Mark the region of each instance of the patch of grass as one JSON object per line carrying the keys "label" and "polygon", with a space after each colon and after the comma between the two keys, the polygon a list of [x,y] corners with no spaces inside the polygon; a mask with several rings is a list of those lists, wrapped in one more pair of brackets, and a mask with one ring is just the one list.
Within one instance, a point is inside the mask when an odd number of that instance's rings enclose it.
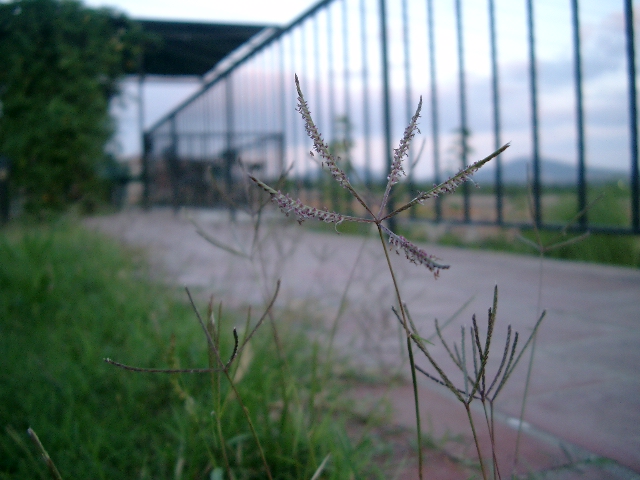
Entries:
{"label": "patch of grass", "polygon": [[[557,258],[634,267],[640,267],[640,244],[636,236],[596,233],[579,242],[550,251],[547,255],[552,258]],[[590,191],[590,197],[594,200],[587,212],[589,223],[593,225],[628,226],[630,216],[626,210],[627,196],[623,190],[617,185],[606,185]],[[550,209],[549,216],[551,220],[563,224],[570,221],[576,214],[577,207],[574,199],[565,198]],[[553,241],[559,234],[551,232],[541,232],[542,243],[547,244]],[[525,237],[534,240],[534,232],[525,232]]]}
{"label": "patch of grass", "polygon": [[[546,252],[545,257],[624,266],[636,268],[640,268],[640,240],[636,236],[601,233],[594,233],[580,241]],[[474,236],[472,240],[465,239],[462,233],[467,228],[476,229],[480,227],[452,226],[448,231],[432,239],[421,224],[404,223],[401,227],[401,234],[417,241],[434,241],[441,245],[524,254],[538,255],[538,252],[516,238],[513,229],[496,227]],[[605,225],[613,227],[629,226],[628,194],[616,184],[612,184],[593,188],[588,194],[593,203],[587,213],[590,225]],[[545,221],[553,224],[564,225],[574,219],[577,209],[575,194],[558,189],[557,199],[545,210]],[[540,239],[543,245],[548,245],[571,238],[577,234],[562,235],[556,231],[540,231]],[[536,235],[532,229],[521,232],[522,236],[537,244]],[[525,199],[524,192],[520,192],[521,198]]]}
{"label": "patch of grass", "polygon": [[[237,479],[264,478],[262,463],[239,404],[225,379],[212,385],[210,375],[170,375],[128,372],[103,363],[105,357],[142,367],[199,368],[208,366],[206,341],[190,307],[173,292],[146,280],[143,263],[113,243],[71,224],[59,223],[3,230],[0,245],[0,478],[49,478],[45,468],[29,442],[26,430],[33,427],[64,478],[221,478],[227,464]],[[378,448],[368,436],[355,441],[345,433],[346,416],[339,414],[340,390],[325,384],[322,372],[328,371],[318,347],[296,332],[280,331],[284,356],[279,356],[268,328],[263,325],[234,367],[238,391],[252,418],[274,478],[310,478],[326,456],[330,454],[321,478],[375,477],[381,474],[369,466]],[[224,313],[219,317],[223,355],[231,355],[233,325],[245,325],[244,315]]]}

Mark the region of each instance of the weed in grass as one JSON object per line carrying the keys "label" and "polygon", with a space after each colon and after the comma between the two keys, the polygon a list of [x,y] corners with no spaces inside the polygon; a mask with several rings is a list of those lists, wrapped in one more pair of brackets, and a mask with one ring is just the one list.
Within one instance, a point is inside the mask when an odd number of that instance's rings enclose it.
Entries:
{"label": "weed in grass", "polygon": [[[440,333],[439,338],[464,376],[464,389],[456,388],[430,354],[426,343],[415,328],[405,304],[389,256],[385,240],[386,235],[389,244],[398,253],[402,252],[410,262],[427,267],[437,279],[440,271],[449,267],[402,236],[398,235],[385,226],[386,221],[417,204],[446,193],[451,193],[481,167],[507,148],[508,144],[502,147],[492,154],[462,170],[445,182],[417,195],[414,199],[388,213],[387,206],[392,189],[404,174],[403,161],[417,130],[417,124],[422,104],[421,100],[394,154],[387,184],[378,207],[375,207],[357,192],[338,163],[339,159],[332,154],[313,121],[296,75],[296,86],[298,94],[298,110],[303,118],[306,132],[313,142],[313,149],[318,154],[338,185],[347,190],[366,212],[365,216],[347,215],[306,205],[299,199],[295,199],[269,186],[253,176],[249,178],[270,195],[272,200],[287,215],[293,214],[300,224],[309,218],[335,224],[337,229],[343,222],[366,223],[375,225],[380,239],[396,295],[397,307],[394,311],[405,333],[413,386],[417,434],[419,473],[422,479],[423,463],[421,425],[416,373],[420,372],[437,381],[451,390],[465,406],[477,448],[483,478],[487,478],[488,473],[484,465],[474,424],[470,414],[469,405],[473,399],[479,398],[485,408],[487,424],[492,441],[494,476],[499,472],[495,454],[495,444],[493,434],[493,401],[513,370],[532,337],[525,344],[516,357],[517,337],[510,343],[511,333],[510,326],[500,368],[489,385],[485,368],[488,359],[497,305],[497,287],[495,293],[493,306],[489,314],[489,324],[483,348],[474,316],[470,340],[474,365],[473,375],[468,369],[463,329],[461,353],[457,348],[455,356]],[[416,366],[413,348],[414,343],[429,360],[438,375],[432,375]],[[542,319],[542,315],[535,326],[534,332]]]}

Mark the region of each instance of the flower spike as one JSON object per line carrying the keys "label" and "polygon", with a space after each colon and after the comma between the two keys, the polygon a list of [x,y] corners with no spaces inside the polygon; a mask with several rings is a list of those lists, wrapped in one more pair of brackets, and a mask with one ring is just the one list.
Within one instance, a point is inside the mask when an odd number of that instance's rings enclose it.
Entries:
{"label": "flower spike", "polygon": [[403,250],[407,259],[417,265],[424,265],[433,273],[435,278],[439,277],[440,270],[449,269],[449,265],[440,264],[436,262],[437,258],[434,256],[429,254],[425,251],[402,236],[396,234],[384,226],[380,225],[381,229],[389,236],[389,242],[392,247],[394,247],[398,255],[402,249]]}
{"label": "flower spike", "polygon": [[[295,75],[295,80],[298,97],[298,105],[297,110],[301,115],[304,121],[306,133],[313,142],[313,148],[322,158],[322,165],[326,164],[333,178],[344,188],[348,190],[373,218],[374,215],[366,203],[349,182],[345,172],[338,166],[335,157],[331,154],[328,146],[323,139],[311,116],[310,110],[302,92],[297,75]],[[312,157],[314,151],[310,151]]]}
{"label": "flower spike", "polygon": [[381,219],[384,220],[390,217],[394,216],[418,203],[422,205],[426,199],[437,197],[441,194],[452,193],[456,190],[458,186],[467,181],[471,180],[471,176],[487,163],[507,149],[511,143],[507,143],[491,154],[483,159],[476,162],[461,170],[455,175],[439,185],[434,185],[434,187],[426,192],[421,193],[411,201],[395,210]]}
{"label": "flower spike", "polygon": [[364,219],[357,217],[345,216],[338,213],[320,209],[304,204],[298,199],[294,199],[288,195],[274,189],[254,177],[250,175],[251,180],[253,181],[264,190],[271,195],[272,201],[277,204],[283,213],[288,217],[290,213],[294,214],[299,224],[308,219],[314,219],[338,225],[346,220],[354,222],[371,222],[371,220]]}
{"label": "flower spike", "polygon": [[312,119],[308,105],[302,93],[297,75],[296,74],[295,80],[298,96],[298,105],[297,110],[301,115],[305,124],[305,130],[307,134],[313,142],[313,149],[323,158],[323,163],[327,165],[331,174],[338,183],[344,188],[351,190],[351,185],[344,171],[338,167],[334,156],[330,153],[328,145],[326,144]]}
{"label": "flower spike", "polygon": [[397,149],[394,149],[393,161],[392,162],[390,174],[388,176],[388,181],[382,201],[379,215],[381,215],[386,205],[392,186],[398,183],[401,175],[406,175],[402,166],[402,163],[407,154],[411,142],[415,135],[419,130],[417,126],[417,122],[422,108],[422,96],[420,96],[420,100],[416,111],[409,124],[405,129],[404,134]]}

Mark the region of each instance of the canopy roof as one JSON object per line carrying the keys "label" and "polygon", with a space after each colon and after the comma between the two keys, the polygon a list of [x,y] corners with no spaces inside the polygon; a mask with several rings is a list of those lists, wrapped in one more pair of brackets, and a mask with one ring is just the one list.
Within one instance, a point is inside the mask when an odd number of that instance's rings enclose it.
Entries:
{"label": "canopy roof", "polygon": [[268,26],[263,25],[220,24],[146,20],[136,20],[142,27],[143,31],[158,40],[145,49],[143,56],[142,72],[129,72],[156,75],[179,76],[201,76],[212,69],[226,56]]}

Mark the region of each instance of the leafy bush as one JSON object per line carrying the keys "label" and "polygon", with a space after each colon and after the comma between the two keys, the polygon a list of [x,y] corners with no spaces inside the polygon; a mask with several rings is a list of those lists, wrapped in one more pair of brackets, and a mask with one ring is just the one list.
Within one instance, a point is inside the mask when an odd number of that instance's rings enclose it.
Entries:
{"label": "leafy bush", "polygon": [[105,189],[97,174],[102,163],[106,161],[105,146],[114,131],[109,114],[109,101],[117,92],[117,81],[126,69],[134,70],[141,40],[140,29],[122,15],[104,9],[98,10],[87,8],[75,1],[45,0],[22,0],[0,5],[0,152],[11,159],[13,182],[25,199],[25,207],[32,212],[45,208],[58,209],[81,199],[93,200]]}

